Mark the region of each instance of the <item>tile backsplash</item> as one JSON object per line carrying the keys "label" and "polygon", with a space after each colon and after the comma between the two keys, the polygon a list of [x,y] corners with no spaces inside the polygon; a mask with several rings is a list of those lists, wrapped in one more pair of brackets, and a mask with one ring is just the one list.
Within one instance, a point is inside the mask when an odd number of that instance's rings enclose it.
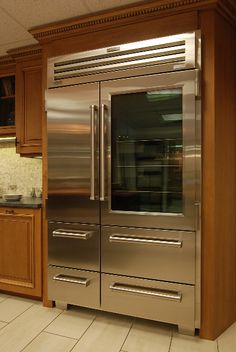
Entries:
{"label": "tile backsplash", "polygon": [[[38,189],[42,189],[42,160],[39,158],[34,158],[22,157],[16,153],[16,150],[14,142],[0,143],[0,197],[2,193],[14,193],[21,194],[24,196],[30,196],[31,191],[33,187]],[[16,190],[14,190],[14,185],[16,185]]]}

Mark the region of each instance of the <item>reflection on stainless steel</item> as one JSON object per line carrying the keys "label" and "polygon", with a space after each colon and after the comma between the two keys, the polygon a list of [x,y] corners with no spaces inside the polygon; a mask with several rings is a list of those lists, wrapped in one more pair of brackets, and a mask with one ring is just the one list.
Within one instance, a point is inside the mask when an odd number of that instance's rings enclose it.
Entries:
{"label": "reflection on stainless steel", "polygon": [[70,268],[78,268],[82,270],[99,270],[100,265],[99,250],[100,233],[99,226],[93,225],[86,225],[71,223],[49,222],[49,226],[48,230],[49,234],[49,259],[48,257],[49,264],[53,265],[64,266]]}
{"label": "reflection on stainless steel", "polygon": [[100,279],[100,275],[96,272],[92,271],[88,271],[73,269],[50,265],[48,272],[49,272],[48,277],[49,277],[48,284],[48,298],[54,300],[63,302],[73,304],[94,308],[99,308],[100,304],[99,293],[100,289],[99,285]]}
{"label": "reflection on stainless steel", "polygon": [[[143,318],[162,321],[185,326],[190,331],[194,332],[194,323],[193,319],[194,311],[194,286],[155,280],[151,280],[115,275],[102,274],[102,295],[103,299],[101,305],[102,309],[113,312],[117,312],[128,315],[137,316]],[[177,299],[169,299],[146,294],[143,294],[143,292],[160,294],[164,292]],[[119,290],[110,289],[114,284],[114,282]],[[128,292],[128,290],[132,290],[132,292]]]}
{"label": "reflection on stainless steel", "polygon": [[101,267],[102,272],[107,273],[118,273],[121,275],[163,280],[164,281],[171,281],[180,282],[188,284],[194,284],[195,280],[195,233],[186,231],[161,230],[112,226],[104,226],[102,230],[101,244],[102,248]]}
{"label": "reflection on stainless steel", "polygon": [[200,265],[200,221],[201,149],[200,86],[199,33],[195,32],[162,38],[158,38],[49,59],[48,67],[47,113],[48,121],[48,190],[47,209],[49,245],[49,299],[62,302],[97,308],[178,324],[181,330],[193,333],[195,326],[199,327]]}
{"label": "reflection on stainless steel", "polygon": [[[48,138],[48,197],[50,198],[62,195],[69,197],[71,196],[82,195],[86,197],[90,197],[91,187],[91,141],[90,111],[88,107],[93,104],[98,105],[98,83],[84,85],[80,87],[66,87],[60,90],[49,90],[47,94]],[[93,187],[95,193],[98,189],[97,160],[98,156],[95,151],[93,163],[94,168]],[[97,223],[99,219],[99,211],[96,203],[91,202],[88,209],[93,209],[94,215],[93,222]],[[87,222],[84,217],[84,213],[81,213],[81,218],[78,212],[77,221]],[[97,141],[94,137],[95,149],[97,150]],[[95,117],[94,122],[96,126]]]}

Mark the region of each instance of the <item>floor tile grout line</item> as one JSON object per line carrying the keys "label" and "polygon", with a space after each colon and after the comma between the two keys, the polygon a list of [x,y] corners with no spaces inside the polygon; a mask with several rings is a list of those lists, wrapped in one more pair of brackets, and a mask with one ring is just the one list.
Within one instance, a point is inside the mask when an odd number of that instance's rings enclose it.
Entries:
{"label": "floor tile grout line", "polygon": [[136,319],[132,319],[132,321],[130,327],[126,336],[123,342],[123,344],[122,344],[120,349],[119,352],[121,352],[124,345],[127,339],[134,324],[135,320]]}
{"label": "floor tile grout line", "polygon": [[44,330],[41,332],[45,333],[57,336],[66,338],[71,339],[78,341],[78,338],[66,336],[67,335],[62,335],[58,333],[49,332],[49,331]]}
{"label": "floor tile grout line", "polygon": [[95,314],[94,318],[90,324],[80,337],[80,338],[76,340],[78,340],[75,344],[70,350],[70,351],[67,352],[72,352],[73,350],[82,338],[87,332],[94,322],[96,320],[97,316]]}
{"label": "floor tile grout line", "polygon": [[[33,306],[34,306],[34,303],[31,305],[26,309],[14,318],[10,321],[8,322],[2,321],[5,323],[9,324],[13,322],[14,321],[23,314],[27,311]],[[3,328],[5,328],[4,326]]]}
{"label": "floor tile grout line", "polygon": [[[51,321],[50,322],[50,323],[46,325],[43,330],[40,330],[40,332],[34,336],[34,338],[23,347],[24,348],[19,351],[20,352],[24,351],[27,346],[31,343],[43,332],[44,332],[44,329],[45,329],[56,319],[61,315],[63,311],[62,311]],[[43,305],[42,307],[44,308]]]}
{"label": "floor tile grout line", "polygon": [[216,339],[217,352],[220,352],[218,341],[218,339]]}
{"label": "floor tile grout line", "polygon": [[9,297],[5,298],[0,301],[0,304],[4,302],[5,300],[9,298]]}
{"label": "floor tile grout line", "polygon": [[171,336],[169,346],[168,352],[171,352],[171,349],[173,337],[173,332],[174,334],[173,327],[171,330]]}

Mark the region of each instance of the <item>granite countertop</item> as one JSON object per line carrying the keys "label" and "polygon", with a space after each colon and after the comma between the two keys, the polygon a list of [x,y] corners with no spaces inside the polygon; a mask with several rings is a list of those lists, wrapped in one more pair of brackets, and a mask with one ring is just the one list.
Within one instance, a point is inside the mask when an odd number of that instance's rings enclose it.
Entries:
{"label": "granite countertop", "polygon": [[0,198],[0,207],[4,207],[23,208],[41,208],[42,206],[42,200],[41,198],[23,197],[21,200],[17,201],[7,201],[2,198]]}

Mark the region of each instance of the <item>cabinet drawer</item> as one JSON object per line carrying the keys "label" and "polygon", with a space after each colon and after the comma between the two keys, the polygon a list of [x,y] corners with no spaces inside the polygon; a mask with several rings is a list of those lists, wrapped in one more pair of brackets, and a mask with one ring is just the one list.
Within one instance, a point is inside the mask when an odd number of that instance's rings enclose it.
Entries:
{"label": "cabinet drawer", "polygon": [[99,226],[57,222],[49,222],[49,229],[48,233],[49,239],[49,264],[67,267],[89,270],[100,270],[100,265],[99,242],[100,237]]}
{"label": "cabinet drawer", "polygon": [[101,268],[103,273],[119,274],[123,275],[170,281],[185,283],[194,284],[195,280],[195,232],[145,229],[138,229],[122,227],[109,227],[107,226],[102,228],[101,244],[102,248]]}
{"label": "cabinet drawer", "polygon": [[187,327],[189,329],[194,329],[194,286],[160,282],[155,280],[148,280],[124,277],[115,275],[102,274],[101,288],[102,296],[101,295],[102,302],[101,306],[103,310],[115,312],[144,318],[172,323]]}
{"label": "cabinet drawer", "polygon": [[53,266],[49,266],[48,274],[49,278],[48,283],[48,297],[50,300],[61,301],[70,304],[72,304],[94,308],[99,308],[100,300],[100,273],[65,268]]}

